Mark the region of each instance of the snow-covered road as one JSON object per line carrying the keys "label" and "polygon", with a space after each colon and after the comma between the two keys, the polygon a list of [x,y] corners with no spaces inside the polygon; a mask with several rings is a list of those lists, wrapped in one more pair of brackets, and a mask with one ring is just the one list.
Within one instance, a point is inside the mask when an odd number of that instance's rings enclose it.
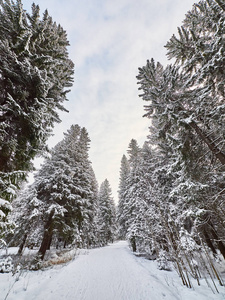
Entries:
{"label": "snow-covered road", "polygon": [[[75,260],[64,266],[58,266],[48,270],[35,272],[25,272],[14,285],[9,294],[6,300],[107,300],[182,300],[201,300],[224,299],[225,295],[224,288],[221,288],[222,293],[218,294],[213,294],[207,286],[196,287],[194,291],[182,286],[180,280],[175,272],[158,271],[156,262],[148,261],[142,258],[136,257],[131,253],[126,242],[121,241],[106,247],[81,252]],[[12,280],[9,274],[0,274],[0,300],[4,300],[8,290],[12,284]]]}
{"label": "snow-covered road", "polygon": [[[162,299],[166,296],[163,292],[165,289],[166,282],[159,282],[153,273],[151,273],[141,265],[128,248],[126,242],[120,242],[109,246],[93,250],[88,255],[84,255],[81,257],[70,266],[70,275],[69,277],[66,269],[62,271],[58,278],[58,285],[56,288],[54,283],[51,289],[53,294],[49,297],[42,298],[40,293],[40,299],[68,299],[91,300],[111,300],[120,299],[127,300]],[[63,285],[65,282],[63,279],[66,275],[68,279],[67,284],[66,294]],[[179,299],[174,292],[168,292],[168,295],[173,296],[173,299]]]}

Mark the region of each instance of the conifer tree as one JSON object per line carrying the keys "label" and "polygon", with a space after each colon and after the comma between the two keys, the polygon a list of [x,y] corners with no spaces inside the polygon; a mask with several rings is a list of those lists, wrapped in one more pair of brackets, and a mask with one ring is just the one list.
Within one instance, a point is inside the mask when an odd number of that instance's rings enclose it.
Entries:
{"label": "conifer tree", "polygon": [[110,242],[113,242],[116,236],[116,232],[117,228],[116,223],[116,210],[114,200],[113,200],[111,188],[108,180],[106,178],[105,180],[100,186],[98,199],[99,207],[98,217],[99,231],[99,240],[101,244],[102,245],[106,245]]}
{"label": "conifer tree", "polygon": [[[86,129],[82,128],[78,125],[72,125],[70,129],[65,134],[64,139],[55,146],[51,152],[51,156],[45,161],[41,168],[35,176],[35,181],[30,189],[33,191],[33,198],[31,194],[21,196],[25,211],[16,221],[19,230],[22,226],[26,229],[27,241],[28,245],[35,238],[29,230],[36,227],[35,235],[39,231],[38,237],[40,242],[36,241],[40,247],[39,254],[43,260],[46,250],[53,244],[59,247],[73,246],[80,247],[88,247],[96,244],[97,238],[95,235],[96,228],[97,200],[97,185],[94,173],[88,156],[88,152],[90,140]],[[27,216],[27,213],[34,216],[33,221]],[[20,231],[16,230],[16,233],[20,234]],[[38,216],[39,223],[36,222]]]}
{"label": "conifer tree", "polygon": [[35,184],[34,183],[23,189],[22,189],[18,196],[13,200],[13,211],[10,215],[10,217],[14,223],[15,227],[12,234],[6,237],[10,246],[15,246],[19,247],[18,254],[21,255],[23,251],[25,245],[31,248],[35,246],[39,246],[39,241],[41,240],[43,231],[43,217],[45,210],[42,200],[41,202],[37,197],[37,193]]}
{"label": "conifer tree", "polygon": [[[184,28],[179,30],[180,40],[176,39],[173,35],[171,41],[166,45],[169,50],[169,56],[174,55],[180,63],[180,68],[171,65],[164,69],[159,63],[155,64],[154,60],[147,62],[147,66],[141,69],[138,77],[141,88],[144,92],[143,99],[151,103],[144,108],[147,110],[146,116],[151,117],[153,121],[157,119],[157,125],[154,130],[155,141],[162,147],[162,141],[170,158],[172,168],[169,168],[173,177],[173,187],[170,192],[178,201],[177,195],[181,196],[185,195],[186,201],[190,204],[194,202],[186,199],[192,199],[194,194],[195,208],[200,207],[204,207],[206,211],[213,211],[218,214],[212,207],[209,208],[211,201],[208,193],[212,191],[211,198],[215,199],[215,194],[223,193],[223,183],[219,188],[220,175],[215,179],[215,173],[212,166],[216,166],[219,174],[224,170],[223,150],[224,144],[224,139],[223,134],[224,126],[223,97],[221,97],[221,90],[215,87],[220,85],[219,68],[214,73],[212,66],[212,75],[206,76],[200,74],[208,65],[209,61],[201,60],[197,60],[197,54],[193,53],[189,54],[182,60],[179,56],[179,48],[186,43],[190,43],[188,49],[195,48],[190,46],[196,42],[192,36],[195,32],[192,26],[196,26],[196,32],[204,47],[205,40],[210,39],[211,44],[214,45],[215,40],[211,38],[211,33],[216,27],[207,25],[204,29],[204,35],[198,31],[201,26],[197,26],[201,22],[205,22],[202,15],[207,14],[206,22],[211,22],[212,26],[218,18],[218,14],[224,19],[224,12],[219,13],[220,8],[212,1],[206,2],[202,1],[193,7],[192,13],[187,14],[184,24]],[[207,217],[202,216],[202,224],[210,216],[206,213]],[[184,210],[184,200],[179,201]],[[193,69],[190,66],[199,70],[193,74]],[[204,201],[205,197],[209,199],[208,203]],[[217,203],[221,208],[221,199]],[[221,245],[222,254],[224,252],[222,244]],[[209,82],[216,83],[209,86]],[[198,200],[198,205],[196,205],[196,197]],[[200,76],[205,79],[200,81]],[[205,47],[208,48],[208,41]],[[215,181],[216,183],[217,189],[215,189]],[[191,59],[187,59],[190,55]],[[218,60],[215,65],[220,62]],[[196,77],[198,73],[199,78]]]}
{"label": "conifer tree", "polygon": [[62,103],[66,98],[67,88],[72,85],[73,64],[68,57],[67,47],[69,44],[67,40],[65,31],[61,27],[56,25],[46,11],[42,20],[39,15],[39,7],[33,4],[31,14],[25,13],[21,1],[17,0],[15,3],[11,0],[1,1],[0,20],[0,55],[2,63],[0,70],[1,78],[0,76],[1,95],[0,99],[1,109],[1,128],[0,171],[6,172],[30,170],[31,166],[30,160],[38,153],[45,151],[46,147],[46,140],[49,136],[54,123],[60,121],[58,116],[57,109],[64,110]]}
{"label": "conifer tree", "polygon": [[[192,259],[198,251],[206,251],[206,244],[215,255],[217,248],[224,255],[224,217],[218,212],[217,207],[224,212],[224,205],[221,201],[224,194],[224,153],[224,99],[223,60],[224,38],[221,28],[225,16],[224,11],[219,1],[201,1],[193,6],[192,10],[187,14],[182,27],[178,29],[178,39],[174,34],[166,46],[169,58],[176,58],[176,63],[165,68],[159,63],[155,63],[153,58],[145,67],[139,69],[138,82],[143,93],[141,97],[147,102],[145,116],[151,118],[150,134],[149,138],[154,150],[156,166],[152,173],[152,189],[151,194],[159,217],[158,221],[161,228],[161,242],[156,238],[157,248],[164,250],[173,258],[178,258],[176,261],[179,273],[183,281],[187,286],[191,286],[185,267],[198,279],[198,275],[192,267]],[[207,269],[207,262],[205,261],[205,269]]]}
{"label": "conifer tree", "polygon": [[120,174],[119,189],[118,191],[119,199],[117,210],[117,214],[118,226],[119,226],[118,230],[119,238],[121,239],[125,239],[126,235],[126,223],[127,221],[124,214],[125,212],[125,194],[127,189],[127,185],[130,172],[130,166],[126,156],[124,154],[121,160]]}
{"label": "conifer tree", "polygon": [[126,189],[124,193],[123,217],[125,219],[124,228],[125,233],[127,234],[130,224],[132,224],[133,216],[134,216],[136,212],[134,206],[135,208],[135,203],[133,202],[132,195],[131,195],[134,190],[134,185],[138,180],[138,178],[137,169],[140,162],[140,156],[141,150],[137,142],[137,140],[133,139],[132,139],[129,144],[128,149],[127,151],[129,155],[128,160],[130,169],[128,178],[126,180]]}
{"label": "conifer tree", "polygon": [[[129,160],[129,172],[126,177],[123,187],[119,190],[120,194],[123,190],[123,201],[121,206],[119,202],[118,216],[119,224],[122,224],[124,234],[128,240],[133,251],[148,254],[152,254],[153,250],[153,244],[150,238],[150,205],[151,201],[150,197],[151,183],[150,179],[152,175],[149,165],[149,161],[151,160],[151,151],[146,142],[141,150],[136,140],[132,139],[128,148]],[[125,161],[123,157],[122,162]]]}
{"label": "conifer tree", "polygon": [[10,202],[16,194],[18,188],[26,177],[26,171],[32,170],[32,159],[37,155],[47,151],[46,142],[50,135],[55,122],[60,122],[58,110],[65,110],[62,104],[66,99],[68,88],[72,85],[73,65],[72,61],[68,57],[68,53],[67,48],[69,44],[65,32],[61,26],[56,24],[49,15],[46,10],[42,19],[39,15],[39,7],[33,3],[31,13],[25,13],[21,0],[6,0],[0,2],[0,56],[1,60],[0,71],[0,86],[1,90],[0,101],[0,207],[1,214],[0,217],[0,236],[5,234],[4,233],[7,222],[7,215],[10,209]]}

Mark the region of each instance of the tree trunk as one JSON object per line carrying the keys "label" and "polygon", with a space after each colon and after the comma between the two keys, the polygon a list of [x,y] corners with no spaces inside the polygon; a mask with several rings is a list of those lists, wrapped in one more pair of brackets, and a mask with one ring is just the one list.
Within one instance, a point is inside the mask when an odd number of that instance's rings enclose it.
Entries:
{"label": "tree trunk", "polygon": [[218,249],[219,249],[221,253],[225,260],[225,247],[223,243],[220,239],[212,224],[209,225],[212,227],[211,232],[212,235],[215,240],[216,244],[217,242]]}
{"label": "tree trunk", "polygon": [[53,209],[50,213],[48,220],[45,226],[44,234],[40,248],[38,252],[38,254],[43,261],[46,252],[50,247],[53,231],[53,221],[52,219],[54,214],[54,210]]}
{"label": "tree trunk", "polygon": [[49,240],[49,241],[48,245],[47,250],[50,250],[50,248],[52,240],[52,234],[51,237]]}
{"label": "tree trunk", "polygon": [[208,234],[204,228],[203,230],[203,234],[207,245],[212,251],[215,256],[217,253],[215,248]]}
{"label": "tree trunk", "polygon": [[133,252],[136,252],[137,248],[136,250],[136,245],[135,236],[132,236],[131,240],[131,244]]}
{"label": "tree trunk", "polygon": [[64,243],[63,248],[66,248],[67,243],[65,239]]}
{"label": "tree trunk", "polygon": [[21,255],[26,241],[27,239],[27,234],[25,234],[21,243],[19,247],[18,253],[16,254]]}

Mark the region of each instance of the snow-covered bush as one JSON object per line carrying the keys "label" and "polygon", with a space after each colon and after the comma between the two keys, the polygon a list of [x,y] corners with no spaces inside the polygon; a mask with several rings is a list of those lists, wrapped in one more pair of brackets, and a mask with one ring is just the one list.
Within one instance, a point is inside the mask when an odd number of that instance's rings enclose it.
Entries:
{"label": "snow-covered bush", "polygon": [[166,251],[161,249],[159,252],[159,254],[157,260],[157,265],[159,270],[165,270],[170,271],[171,269],[169,263],[168,256]]}
{"label": "snow-covered bush", "polygon": [[0,260],[0,273],[8,273],[13,271],[14,267],[12,260],[13,259],[9,256]]}

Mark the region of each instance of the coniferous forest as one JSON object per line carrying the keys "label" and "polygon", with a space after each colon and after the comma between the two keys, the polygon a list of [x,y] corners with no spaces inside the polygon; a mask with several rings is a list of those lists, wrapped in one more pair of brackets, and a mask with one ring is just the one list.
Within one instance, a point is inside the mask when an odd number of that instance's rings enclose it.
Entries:
{"label": "coniferous forest", "polygon": [[[175,268],[185,286],[192,287],[193,278],[199,283],[201,278],[207,278],[215,284],[224,285],[218,266],[225,258],[225,70],[225,4],[219,0],[201,0],[186,14],[182,25],[165,45],[167,56],[171,63],[166,66],[150,58],[143,67],[137,66],[137,88],[144,107],[143,111],[144,117],[149,119],[149,134],[144,144],[140,146],[134,136],[121,159],[118,193],[119,205],[115,205],[109,181],[98,183],[89,157],[90,139],[87,129],[75,123],[64,133],[64,137],[53,149],[48,149],[47,141],[51,134],[55,124],[60,122],[58,110],[65,111],[64,104],[73,82],[74,64],[69,57],[67,35],[63,28],[54,21],[46,10],[42,18],[38,5],[32,4],[31,13],[24,12],[21,0],[6,0],[0,2],[0,178],[0,248],[18,247],[18,253],[10,270],[16,268],[25,247],[37,249],[37,255],[24,268],[40,269],[47,251],[52,248],[64,251],[69,249],[102,247],[117,240],[127,240],[132,251],[138,256],[157,261],[159,269],[168,270]],[[25,180],[33,169],[33,158],[44,155],[45,161],[35,174],[33,183],[28,185]],[[7,272],[7,258],[2,258],[0,272]]]}
{"label": "coniferous forest", "polygon": [[136,140],[131,141],[128,148],[128,158],[124,155],[121,162],[118,215],[120,236],[128,239],[133,250],[156,257],[161,268],[168,268],[167,262],[172,260],[184,284],[191,287],[190,276],[194,277],[197,281],[210,270],[211,278],[216,277],[222,285],[222,282],[214,264],[214,258],[219,254],[224,260],[225,256],[225,200],[224,172],[225,158],[224,127],[225,122],[224,83],[224,24],[225,8],[221,1],[200,1],[186,15],[182,25],[178,30],[178,34],[172,36],[165,46],[167,50],[167,56],[175,62],[164,67],[153,58],[147,61],[146,65],[140,68],[137,77],[141,98],[144,102],[145,117],[149,118],[149,135],[146,142],[141,149]]}

